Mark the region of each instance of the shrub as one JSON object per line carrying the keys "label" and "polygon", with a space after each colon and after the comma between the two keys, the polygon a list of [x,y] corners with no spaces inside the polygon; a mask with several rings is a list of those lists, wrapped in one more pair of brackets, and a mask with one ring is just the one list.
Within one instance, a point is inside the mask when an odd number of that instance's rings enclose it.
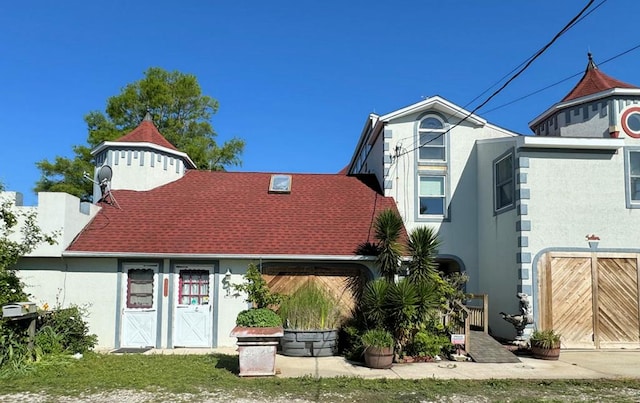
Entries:
{"label": "shrub", "polygon": [[532,334],[529,341],[531,345],[537,347],[545,349],[558,348],[560,347],[561,339],[561,335],[555,332],[551,329],[546,330],[535,330]]}
{"label": "shrub", "polygon": [[236,319],[236,325],[246,327],[277,327],[283,325],[280,316],[270,309],[266,308],[256,308],[245,310],[239,313]]}
{"label": "shrub", "polygon": [[[51,353],[55,353],[60,347],[63,352],[72,353],[84,353],[92,349],[97,342],[97,336],[89,333],[88,324],[82,319],[85,314],[83,309],[77,306],[70,306],[72,307],[52,311],[42,316],[42,320],[40,328],[36,337],[36,346],[40,346],[43,350],[52,349]],[[62,345],[56,346],[57,341]],[[37,344],[39,340],[41,344]]]}
{"label": "shrub", "polygon": [[363,345],[366,347],[385,348],[385,347],[392,348],[394,345],[394,338],[390,332],[382,329],[370,329],[365,332],[361,337]]}
{"label": "shrub", "polygon": [[21,367],[32,359],[28,352],[27,346],[28,342],[28,337],[27,328],[30,321],[16,321],[0,320],[0,368],[9,367],[16,369]]}
{"label": "shrub", "polygon": [[413,340],[407,347],[407,351],[408,355],[418,357],[433,357],[442,353],[443,351],[451,348],[451,344],[449,339],[447,336],[423,331],[419,331],[414,335]]}
{"label": "shrub", "polygon": [[262,276],[256,265],[252,263],[248,267],[246,274],[244,276],[245,282],[242,284],[234,284],[233,286],[236,291],[246,292],[247,296],[246,302],[252,303],[255,308],[267,308],[271,305],[277,305],[281,300],[281,295],[270,291],[266,282]]}
{"label": "shrub", "polygon": [[284,298],[280,305],[278,312],[287,328],[302,330],[329,330],[338,328],[342,320],[342,316],[338,302],[333,296],[313,282],[309,282],[299,288],[290,295]]}

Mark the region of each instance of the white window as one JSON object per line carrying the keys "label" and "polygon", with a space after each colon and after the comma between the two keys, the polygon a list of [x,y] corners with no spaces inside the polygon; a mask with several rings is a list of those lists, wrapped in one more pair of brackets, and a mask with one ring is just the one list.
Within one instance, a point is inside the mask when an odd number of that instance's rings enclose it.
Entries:
{"label": "white window", "polygon": [[150,269],[130,269],[127,274],[128,283],[127,284],[127,308],[153,308],[153,289],[154,271]]}
{"label": "white window", "polygon": [[626,173],[628,184],[627,182],[628,190],[628,203],[630,207],[636,208],[640,207],[640,149],[635,151],[629,151],[627,155],[628,161],[627,165],[629,170]]}
{"label": "white window", "polygon": [[508,154],[494,162],[494,210],[497,212],[513,206],[515,197],[514,175],[515,173],[513,165],[513,154]]}
{"label": "white window", "polygon": [[445,176],[419,176],[419,215],[424,216],[444,216],[445,214],[446,199],[445,192]]}
{"label": "white window", "polygon": [[419,148],[419,160],[424,161],[446,161],[445,125],[440,119],[434,116],[428,116],[421,120],[418,128]]}

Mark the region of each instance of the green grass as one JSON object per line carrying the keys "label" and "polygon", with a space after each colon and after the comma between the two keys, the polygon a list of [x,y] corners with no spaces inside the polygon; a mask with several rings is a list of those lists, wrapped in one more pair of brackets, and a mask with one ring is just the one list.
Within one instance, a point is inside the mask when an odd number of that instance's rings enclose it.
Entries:
{"label": "green grass", "polygon": [[430,401],[455,397],[460,401],[468,400],[463,397],[483,397],[490,401],[532,402],[541,400],[552,401],[640,401],[640,380],[487,380],[480,381],[423,379],[417,380],[378,380],[347,377],[315,379],[311,377],[293,378],[238,378],[237,356],[220,354],[204,355],[114,355],[88,354],[83,359],[61,358],[39,362],[26,371],[7,373],[0,380],[0,396],[26,392],[40,394],[52,400],[62,396],[81,396],[123,390],[145,391],[157,394],[159,400],[171,400],[170,394],[221,394],[233,398],[259,397],[265,400],[272,398],[302,399],[312,401],[399,402]]}

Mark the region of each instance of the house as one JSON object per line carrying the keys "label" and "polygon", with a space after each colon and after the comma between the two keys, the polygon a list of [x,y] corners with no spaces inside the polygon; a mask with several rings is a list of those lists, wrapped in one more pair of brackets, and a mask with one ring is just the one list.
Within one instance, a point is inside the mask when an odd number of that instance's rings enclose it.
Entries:
{"label": "house", "polygon": [[137,347],[222,346],[234,344],[228,336],[236,314],[248,305],[233,291],[251,261],[260,264],[275,290],[282,282],[324,277],[337,284],[353,277],[370,278],[374,273],[371,259],[353,254],[359,243],[372,240],[371,225],[376,213],[386,208],[397,208],[408,232],[421,224],[436,227],[442,244],[437,255],[442,272],[465,272],[469,277],[467,292],[489,295],[489,325],[494,335],[513,339],[516,330],[497,313],[518,311],[517,293],[525,293],[534,311],[528,330],[553,328],[563,334],[563,347],[640,347],[639,276],[640,246],[640,89],[602,73],[590,57],[583,77],[568,94],[529,123],[534,135],[521,135],[495,125],[437,95],[383,115],[367,116],[352,158],[345,170],[337,175],[198,172],[190,158],[167,142],[149,119],[120,140],[102,144],[94,150],[96,165],[94,200],[101,200],[96,207],[64,194],[40,194],[39,218],[44,230],[63,229],[58,246],[43,246],[19,263],[21,276],[41,302],[88,305],[91,330],[98,333],[101,347]]}
{"label": "house", "polygon": [[640,88],[612,78],[599,70],[589,54],[588,65],[581,80],[562,100],[545,111],[529,124],[535,136],[523,136],[492,125],[481,118],[437,96],[381,116],[372,114],[366,121],[348,170],[350,174],[374,173],[386,196],[393,197],[408,229],[423,224],[437,227],[442,244],[439,254],[442,271],[465,271],[469,276],[467,292],[489,294],[491,332],[499,337],[513,338],[516,332],[498,313],[518,310],[517,292],[526,293],[533,308],[533,327],[552,328],[562,333],[564,347],[640,347],[638,275],[640,222],[640,130]]}
{"label": "house", "polygon": [[[341,174],[281,174],[198,171],[187,155],[176,150],[158,131],[147,117],[134,131],[115,141],[103,143],[93,150],[97,164],[95,182],[96,206],[64,194],[40,193],[38,210],[40,226],[47,231],[62,229],[57,246],[43,246],[19,263],[20,275],[39,304],[66,306],[71,303],[86,307],[91,331],[97,334],[100,348],[143,347],[169,348],[232,346],[236,339],[229,336],[238,312],[248,307],[244,297],[233,290],[233,284],[239,284],[250,263],[260,264],[276,292],[281,282],[316,280],[334,284],[335,293],[342,293],[344,283],[351,277],[371,278],[374,274],[371,258],[354,254],[358,245],[372,239],[371,225],[376,214],[386,208],[395,208],[393,200],[383,196],[369,175],[349,176]],[[345,304],[352,303],[350,295],[338,295]]]}

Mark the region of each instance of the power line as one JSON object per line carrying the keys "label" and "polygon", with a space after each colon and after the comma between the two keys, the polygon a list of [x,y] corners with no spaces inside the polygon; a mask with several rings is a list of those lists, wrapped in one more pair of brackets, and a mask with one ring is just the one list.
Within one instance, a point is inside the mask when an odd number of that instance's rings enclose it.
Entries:
{"label": "power line", "polygon": [[[500,83],[508,77],[518,69],[524,65],[529,61],[536,56],[536,52],[530,56],[503,76],[493,84],[484,91],[463,106],[463,108],[467,108],[467,107]],[[601,6],[609,0],[602,0],[601,2],[578,19],[577,19],[573,25],[576,25]]]}
{"label": "power line", "polygon": [[596,0],[589,0],[586,6],[563,27],[554,37],[531,57],[516,73],[479,105],[477,106],[458,122],[441,134],[422,144],[418,140],[418,146],[410,149],[397,155],[398,158],[438,139],[458,126],[465,121],[479,109],[485,105],[503,90],[514,80],[530,67],[530,65],[550,47],[564,34],[575,25],[580,18],[593,3]]}
{"label": "power line", "polygon": [[[483,112],[483,114],[487,114],[520,101],[534,95],[544,91],[555,86],[578,76],[585,73],[581,71],[577,73],[563,79],[526,95],[520,97],[491,109]],[[601,66],[620,57],[637,49],[640,48],[640,44],[637,45],[606,60],[596,64],[599,66]]]}

